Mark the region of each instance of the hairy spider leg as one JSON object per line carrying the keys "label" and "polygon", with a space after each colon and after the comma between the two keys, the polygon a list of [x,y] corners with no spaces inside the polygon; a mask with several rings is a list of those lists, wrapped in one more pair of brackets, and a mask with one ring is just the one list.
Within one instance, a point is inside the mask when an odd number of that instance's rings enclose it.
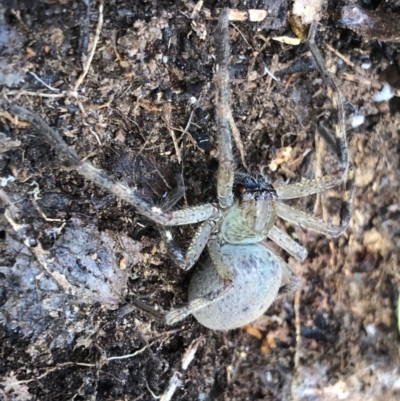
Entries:
{"label": "hairy spider leg", "polygon": [[[216,88],[216,109],[217,129],[218,157],[219,165],[217,175],[217,192],[220,206],[223,209],[229,208],[233,203],[233,189],[235,164],[232,149],[232,142],[229,121],[230,110],[229,103],[229,61],[230,57],[229,34],[228,26],[229,22],[227,8],[221,11],[216,37],[217,63],[215,80]],[[189,270],[200,256],[215,226],[215,222],[210,219],[199,226],[194,235],[185,255],[174,240],[172,234],[168,228],[163,227],[159,227],[160,234],[166,243],[169,254],[176,264],[185,270]]]}
{"label": "hairy spider leg", "polygon": [[13,104],[9,105],[3,101],[2,106],[13,114],[24,120],[27,120],[34,128],[46,141],[50,145],[55,149],[64,161],[69,163],[74,169],[87,179],[121,199],[136,207],[137,212],[161,225],[175,226],[198,223],[214,217],[219,216],[219,211],[213,204],[207,204],[185,208],[180,210],[172,211],[165,211],[148,201],[143,199],[137,191],[119,182],[89,162],[81,160],[75,150],[68,146],[58,133],[49,126],[45,121],[35,114],[28,110],[20,106]]}
{"label": "hairy spider leg", "polygon": [[168,252],[171,258],[178,266],[184,270],[189,270],[196,263],[207,244],[214,229],[216,224],[213,220],[209,219],[201,223],[199,227],[196,230],[185,253],[183,253],[179,246],[176,243],[170,230],[166,227],[159,227],[159,232],[167,247]]}
{"label": "hairy spider leg", "polygon": [[233,191],[235,164],[232,149],[232,141],[229,120],[230,113],[229,74],[230,46],[229,45],[229,29],[228,31],[229,22],[228,9],[223,9],[220,14],[218,27],[216,44],[217,50],[217,69],[215,78],[216,90],[216,109],[217,131],[217,140],[219,152],[218,158],[219,164],[217,176],[217,193],[220,206],[224,209],[232,205],[234,200]]}
{"label": "hairy spider leg", "polygon": [[[217,38],[216,42],[217,52],[217,61],[215,81],[216,87],[216,108],[218,155],[219,165],[217,175],[217,192],[220,208],[225,209],[232,205],[234,200],[233,189],[235,164],[232,149],[232,141],[229,120],[230,113],[229,100],[229,61],[230,57],[228,8],[221,10],[217,31]],[[200,256],[206,245],[211,259],[219,276],[223,279],[224,285],[221,289],[192,300],[184,307],[174,309],[166,314],[166,323],[171,324],[176,322],[224,296],[233,287],[232,274],[227,263],[222,254],[220,246],[217,240],[210,239],[212,233],[215,228],[216,222],[209,219],[201,224],[196,231],[185,256],[176,244],[170,231],[160,226],[160,232],[167,245],[169,253],[176,264],[186,270],[193,266]]]}
{"label": "hairy spider leg", "polygon": [[321,192],[333,187],[343,184],[343,192],[339,225],[333,225],[311,215],[279,202],[277,208],[278,216],[289,222],[328,236],[336,237],[342,234],[348,226],[351,215],[351,207],[354,189],[355,179],[355,173],[353,165],[349,162],[348,147],[346,133],[344,103],[342,95],[335,80],[326,67],[321,54],[315,44],[316,25],[314,22],[310,28],[308,43],[310,49],[316,61],[319,70],[325,83],[332,89],[332,94],[331,99],[333,106],[337,113],[337,121],[334,127],[334,136],[322,126],[319,127],[318,131],[329,147],[335,151],[339,162],[339,169],[336,173],[310,180],[285,186],[281,186],[276,189],[279,198],[283,200],[301,197]]}
{"label": "hairy spider leg", "polygon": [[[184,270],[189,270],[196,263],[208,242],[211,234],[215,228],[216,224],[214,220],[209,219],[200,224],[200,225],[196,230],[185,253],[181,249],[178,245],[175,240],[170,226],[157,225],[157,227],[161,237],[166,245],[168,253],[174,263]],[[177,185],[167,196],[162,202],[161,206],[164,211],[167,211],[174,207],[183,196],[185,190],[182,177],[180,174],[176,177]]]}
{"label": "hairy spider leg", "polygon": [[292,256],[296,258],[297,260],[302,261],[307,257],[308,253],[306,248],[297,242],[284,231],[280,229],[274,225],[268,233],[268,238],[270,239],[278,245]]}
{"label": "hairy spider leg", "polygon": [[277,205],[277,213],[279,217],[293,224],[298,225],[306,229],[310,229],[318,233],[333,237],[336,237],[342,234],[346,229],[349,223],[351,215],[351,206],[354,189],[354,170],[351,166],[348,170],[347,179],[345,183],[345,187],[343,192],[342,203],[340,213],[340,221],[338,225],[334,225],[324,221],[314,216],[299,210],[280,202]]}

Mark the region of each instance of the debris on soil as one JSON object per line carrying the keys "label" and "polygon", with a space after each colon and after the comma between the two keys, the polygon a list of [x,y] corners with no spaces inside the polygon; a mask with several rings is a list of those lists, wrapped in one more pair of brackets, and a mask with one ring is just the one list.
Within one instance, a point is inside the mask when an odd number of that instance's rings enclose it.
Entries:
{"label": "debris on soil", "polygon": [[358,6],[345,6],[342,10],[342,17],[340,22],[346,27],[358,33],[366,40],[371,40],[375,39],[387,42],[400,42],[400,29],[399,18],[397,14],[392,12],[376,11],[371,11],[364,9],[362,9]]}
{"label": "debris on soil", "polygon": [[[400,399],[399,338],[396,315],[400,282],[400,129],[400,103],[397,95],[400,59],[396,28],[400,10],[397,0],[363,2],[330,0],[323,3],[317,41],[346,101],[346,119],[363,116],[363,124],[348,124],[351,159],[356,168],[356,189],[351,222],[346,234],[334,240],[292,226],[281,226],[308,248],[309,256],[303,264],[281,254],[303,282],[293,305],[293,296],[275,302],[265,315],[247,329],[212,333],[190,318],[175,327],[167,327],[130,307],[130,298],[139,299],[159,312],[186,303],[190,273],[183,272],[171,262],[153,224],[125,203],[106,193],[63,166],[53,150],[37,138],[31,127],[3,111],[0,115],[0,332],[0,398],[7,400],[151,400],[166,393],[173,378],[183,381],[173,394],[173,400],[330,400],[396,400]],[[229,30],[232,50],[230,74],[232,115],[244,152],[236,148],[236,160],[252,171],[261,171],[274,181],[291,183],[314,178],[321,162],[320,174],[334,167],[329,159],[318,160],[315,128],[321,119],[329,125],[331,104],[306,45],[289,46],[270,39],[291,35],[289,2],[273,0],[205,2],[184,0],[161,2],[116,0],[104,3],[103,22],[91,64],[86,61],[99,25],[99,3],[77,0],[37,1],[8,1],[0,6],[0,97],[32,110],[63,136],[79,155],[160,205],[175,185],[177,171],[183,178],[186,190],[182,206],[215,201],[215,131],[214,116],[215,28],[219,9],[229,7],[247,16],[250,9],[267,11],[263,21],[234,21]],[[374,97],[386,82],[394,96],[389,100],[374,102]],[[183,247],[192,233],[191,226],[173,230]],[[313,213],[314,198],[300,199],[296,206]],[[346,18],[355,7],[367,19],[361,24]],[[74,98],[68,95],[85,67],[89,66]],[[188,349],[197,352],[184,369],[181,364]]]}
{"label": "debris on soil", "polygon": [[321,13],[323,4],[323,0],[295,0],[293,4],[292,12],[293,16],[294,16],[300,19],[303,25],[308,25],[314,22],[319,22],[322,16]]}

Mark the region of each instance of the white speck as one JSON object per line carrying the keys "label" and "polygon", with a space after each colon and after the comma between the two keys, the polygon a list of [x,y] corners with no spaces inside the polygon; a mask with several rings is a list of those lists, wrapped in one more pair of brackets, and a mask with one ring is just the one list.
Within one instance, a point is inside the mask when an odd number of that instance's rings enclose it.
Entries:
{"label": "white speck", "polygon": [[163,56],[162,59],[162,60],[165,65],[168,61],[168,56]]}
{"label": "white speck", "polygon": [[351,126],[354,128],[356,128],[363,124],[365,121],[365,117],[362,115],[357,115],[359,114],[355,115],[354,115],[351,120]]}
{"label": "white speck", "polygon": [[264,75],[265,73],[267,74],[273,79],[276,81],[279,81],[279,79],[270,71],[269,70],[267,67],[264,67]]}
{"label": "white speck", "polygon": [[192,96],[191,98],[190,96],[189,102],[191,105],[195,104],[197,101],[196,97]]}
{"label": "white speck", "polygon": [[372,64],[371,61],[367,60],[369,61],[365,61],[361,64],[361,68],[365,69],[366,70],[370,68],[371,68]]}
{"label": "white speck", "polygon": [[160,213],[163,211],[158,207],[152,207],[152,212],[156,213]]}
{"label": "white speck", "polygon": [[365,328],[366,331],[368,335],[369,336],[373,337],[376,336],[376,329],[375,325],[371,323],[372,324],[368,324]]}
{"label": "white speck", "polygon": [[167,230],[165,231],[165,235],[168,241],[171,241],[172,239],[172,235],[171,231]]}
{"label": "white speck", "polygon": [[373,99],[376,102],[381,102],[390,100],[394,95],[392,89],[389,84],[384,84],[384,85],[381,91],[374,96]]}
{"label": "white speck", "polygon": [[3,187],[7,186],[8,182],[12,182],[16,180],[15,179],[13,176],[9,175],[8,177],[0,177],[0,186]]}

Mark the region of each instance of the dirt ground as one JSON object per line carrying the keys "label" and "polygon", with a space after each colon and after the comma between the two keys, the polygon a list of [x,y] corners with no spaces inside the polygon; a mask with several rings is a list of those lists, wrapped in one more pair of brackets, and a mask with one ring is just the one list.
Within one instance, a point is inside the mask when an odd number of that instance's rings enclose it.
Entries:
{"label": "dirt ground", "polygon": [[[227,332],[214,332],[201,326],[192,316],[171,327],[131,307],[134,298],[163,311],[186,303],[190,273],[183,272],[172,263],[153,223],[126,204],[82,178],[76,171],[63,167],[56,151],[41,140],[30,126],[3,111],[0,115],[0,340],[0,398],[7,400],[136,400],[169,399],[166,391],[172,378],[182,380],[172,400],[400,400],[400,338],[395,314],[400,281],[399,259],[400,239],[400,96],[378,102],[375,98],[385,84],[395,91],[400,89],[400,48],[393,36],[375,38],[372,28],[366,33],[344,27],[341,12],[356,1],[327,1],[324,7],[316,41],[346,100],[346,110],[351,159],[356,169],[356,185],[351,223],[345,234],[335,240],[279,222],[308,249],[310,255],[302,264],[276,248],[302,281],[297,293],[275,302],[263,317],[250,326]],[[194,10],[195,1],[142,1],[114,0],[105,2],[102,28],[90,70],[73,95],[72,91],[84,67],[99,20],[99,3],[74,0],[4,1],[0,8],[0,80],[2,97],[33,111],[46,120],[80,155],[141,192],[157,204],[175,186],[177,173],[182,173],[186,190],[181,206],[215,201],[215,88],[213,82],[215,67],[214,33],[220,7],[269,10],[264,21],[230,23],[232,110],[245,150],[245,161],[250,171],[263,171],[275,182],[294,182],[335,170],[335,160],[323,150],[316,136],[316,123],[322,119],[329,126],[332,107],[323,82],[306,45],[292,46],[271,39],[275,36],[294,36],[287,20],[292,2],[272,0],[228,1],[205,1],[199,11]],[[337,212],[338,194],[332,191],[322,197],[302,199],[295,205],[328,218]],[[400,15],[398,0],[358,2],[371,15]],[[194,227],[183,227],[173,231],[184,246]],[[188,367],[181,366],[189,349],[195,353]],[[240,169],[240,151],[235,152]],[[280,80],[272,79],[266,68]]]}

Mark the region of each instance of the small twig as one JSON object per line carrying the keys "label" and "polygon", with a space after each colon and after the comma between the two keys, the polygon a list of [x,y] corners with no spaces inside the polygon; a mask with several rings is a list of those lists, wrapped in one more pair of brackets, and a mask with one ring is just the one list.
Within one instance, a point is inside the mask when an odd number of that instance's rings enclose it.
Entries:
{"label": "small twig", "polygon": [[[10,383],[10,385],[14,385],[25,384],[40,380],[49,374],[64,367],[69,366],[79,366],[83,367],[94,368],[98,366],[98,363],[69,362],[65,362],[58,365],[45,371],[45,372],[38,376],[30,379],[22,380],[17,380],[14,382]],[[120,356],[105,358],[104,362],[107,362],[113,360],[127,359],[128,358],[134,357],[144,352],[148,348],[154,344],[152,343],[147,345],[141,349],[131,354]]]}
{"label": "small twig", "polygon": [[[244,11],[243,10],[233,9],[229,9],[228,14],[229,21],[245,21],[260,22],[264,20],[268,14],[268,10],[258,9],[248,9]],[[215,11],[220,12],[221,10],[222,9],[218,9]]]}
{"label": "small twig", "polygon": [[[4,117],[5,118],[11,122],[16,126],[22,128],[27,127],[29,124],[25,122],[19,121],[18,117],[14,117],[7,111],[0,111],[0,117]],[[3,153],[2,151],[1,153]]]}
{"label": "small twig", "polygon": [[33,72],[32,71],[28,71],[34,78],[50,90],[57,92],[60,92],[60,90],[56,88],[54,88],[47,84]]}
{"label": "small twig", "polygon": [[279,79],[265,66],[264,65],[264,70],[266,74],[274,80],[277,81],[279,81]]}
{"label": "small twig", "polygon": [[150,388],[146,379],[144,379],[145,384],[147,389],[150,393],[154,400],[155,398],[156,400],[161,398],[161,396],[157,396]]}
{"label": "small twig", "polygon": [[35,96],[49,98],[61,98],[65,96],[66,95],[62,93],[56,94],[51,94],[39,92],[35,92],[22,90],[11,90],[4,95],[7,96],[19,95]]}
{"label": "small twig", "polygon": [[[180,132],[188,135],[191,136],[191,133],[189,132],[185,129],[180,128],[172,126],[169,126],[167,127],[175,131],[179,131]],[[177,138],[177,143],[179,143],[182,139],[182,135],[178,140]]]}
{"label": "small twig", "polygon": [[63,226],[67,223],[65,223],[65,219],[52,218],[48,218],[47,216],[42,210],[35,199],[33,197],[32,202],[33,204],[36,209],[43,219],[48,222],[61,222],[63,223],[62,227]]}
{"label": "small twig", "polygon": [[[183,132],[188,134],[191,135],[188,131],[191,124],[195,109],[193,109],[190,114],[188,121],[185,128]],[[200,101],[200,98],[199,99]]]}
{"label": "small twig", "polygon": [[57,370],[66,366],[76,365],[76,363],[74,362],[65,362],[47,370],[42,374],[36,377],[31,379],[21,380],[16,380],[15,382],[11,382],[9,385],[13,386],[14,385],[25,384],[30,383],[34,381],[39,380],[51,373]]}
{"label": "small twig", "polygon": [[338,57],[342,59],[345,63],[352,67],[356,72],[362,76],[365,76],[365,74],[363,70],[356,65],[347,57],[342,54],[337,50],[330,45],[329,44],[325,44],[326,47]]}
{"label": "small twig", "polygon": [[233,118],[231,110],[229,108],[229,123],[232,133],[232,135],[235,141],[237,149],[239,150],[240,155],[243,166],[247,169],[247,166],[245,158],[245,152],[243,143],[240,136],[240,133],[237,127]]}
{"label": "small twig", "polygon": [[119,356],[115,356],[107,358],[106,357],[106,361],[127,359],[134,357],[144,352],[147,348],[151,347],[154,343],[152,342],[141,349],[134,352],[135,353]]}
{"label": "small twig", "polygon": [[[167,388],[161,397],[161,401],[170,401],[175,392],[178,387],[182,385],[182,381],[180,377],[182,374],[178,372],[174,372],[170,380],[169,384]],[[183,371],[186,371],[190,364],[193,360],[198,348],[202,341],[202,338],[197,338],[199,339],[194,340],[189,347],[185,352],[182,358],[181,365]]]}
{"label": "small twig", "polygon": [[296,343],[294,359],[294,376],[292,382],[291,391],[291,395],[293,400],[298,400],[297,393],[297,389],[299,376],[299,372],[298,370],[300,365],[301,347],[301,331],[300,308],[300,303],[302,287],[302,280],[300,280],[299,287],[295,293],[294,302],[295,323],[296,331]]}
{"label": "small twig", "polygon": [[82,12],[81,22],[80,26],[79,45],[79,51],[81,55],[82,66],[84,66],[88,51],[89,43],[90,19],[90,0],[81,0],[81,4],[80,8]]}
{"label": "small twig", "polygon": [[[160,312],[148,305],[137,299],[132,299],[130,302],[130,306],[142,311],[156,318],[161,320],[164,319],[164,315]],[[123,314],[124,314],[128,313],[124,309]]]}
{"label": "small twig", "polygon": [[247,40],[246,38],[239,28],[232,22],[229,23],[238,31],[238,32],[242,37],[247,44],[250,48],[250,49],[254,50],[253,48]]}
{"label": "small twig", "polygon": [[4,213],[5,218],[11,226],[18,237],[36,259],[37,261],[42,267],[55,281],[58,285],[65,293],[70,294],[72,286],[63,275],[58,272],[55,272],[50,269],[44,256],[45,252],[39,242],[34,248],[30,246],[30,242],[26,232],[28,225],[18,224],[14,219],[8,208]]}
{"label": "small twig", "polygon": [[102,143],[98,134],[91,128],[89,128],[89,130],[91,133],[96,139],[100,147],[102,146]]}
{"label": "small twig", "polygon": [[272,81],[272,79],[274,79],[278,81],[275,77],[274,73],[276,69],[276,67],[278,63],[278,57],[275,53],[272,58],[271,65],[270,69],[266,71],[268,75],[265,82],[267,90],[267,91],[270,89]]}
{"label": "small twig", "polygon": [[92,48],[82,74],[79,76],[70,94],[75,95],[80,85],[81,85],[85,78],[88,72],[94,56],[100,36],[102,28],[103,22],[103,0],[101,0],[99,6],[99,12],[98,23],[96,29],[95,36],[93,42]]}
{"label": "small twig", "polygon": [[92,105],[87,107],[93,110],[102,110],[100,109],[106,108],[110,106],[114,100],[114,96],[115,95],[111,94],[107,102],[103,104],[99,105]]}
{"label": "small twig", "polygon": [[171,186],[169,184],[162,173],[161,173],[156,164],[152,161],[150,161],[159,177],[160,177],[164,184],[168,189],[168,190],[172,190]]}
{"label": "small twig", "polygon": [[166,102],[163,106],[164,116],[165,116],[164,120],[166,124],[172,138],[178,161],[181,165],[182,159],[181,153],[180,151],[175,133],[173,129],[171,127],[171,104]]}
{"label": "small twig", "polygon": [[176,389],[182,385],[182,381],[179,377],[179,373],[175,371],[169,382],[169,384],[166,390],[161,397],[161,401],[170,401],[176,390]]}
{"label": "small twig", "polygon": [[193,8],[193,10],[190,16],[191,19],[194,19],[197,15],[201,9],[203,5],[204,0],[199,0],[195,5]]}

